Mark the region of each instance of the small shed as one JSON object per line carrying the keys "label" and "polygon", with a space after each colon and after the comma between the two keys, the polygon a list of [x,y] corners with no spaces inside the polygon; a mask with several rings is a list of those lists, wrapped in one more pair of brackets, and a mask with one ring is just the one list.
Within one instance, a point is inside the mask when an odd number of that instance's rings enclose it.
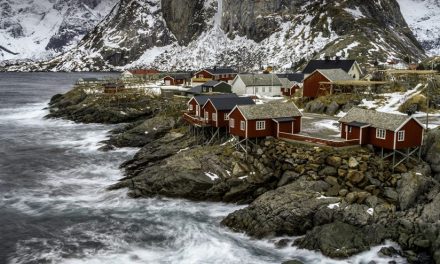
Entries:
{"label": "small shed", "polygon": [[280,133],[294,134],[301,132],[301,120],[302,114],[294,103],[266,103],[268,104],[252,105],[247,105],[237,106],[229,113],[229,129],[231,134],[240,138],[251,139],[249,138],[279,137]]}
{"label": "small shed", "polygon": [[424,126],[422,123],[412,116],[381,112],[354,107],[343,117],[339,120],[341,128],[341,137],[347,140],[354,139],[359,139],[360,145],[370,144],[376,147],[391,150],[417,148],[421,146],[423,142]]}

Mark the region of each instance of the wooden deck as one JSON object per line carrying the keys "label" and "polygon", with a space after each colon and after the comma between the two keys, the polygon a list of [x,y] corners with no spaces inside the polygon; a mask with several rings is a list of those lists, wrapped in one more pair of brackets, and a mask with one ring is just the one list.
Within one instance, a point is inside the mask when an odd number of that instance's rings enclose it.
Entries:
{"label": "wooden deck", "polygon": [[307,135],[296,134],[292,134],[280,132],[279,134],[279,138],[281,139],[297,141],[304,142],[332,147],[344,147],[360,145],[358,144],[360,143],[358,139],[352,140],[341,140],[341,141],[325,139],[306,136]]}
{"label": "wooden deck", "polygon": [[206,123],[205,119],[191,115],[187,113],[184,113],[183,115],[183,119],[189,123],[194,126],[203,127],[208,127],[211,125],[207,123]]}

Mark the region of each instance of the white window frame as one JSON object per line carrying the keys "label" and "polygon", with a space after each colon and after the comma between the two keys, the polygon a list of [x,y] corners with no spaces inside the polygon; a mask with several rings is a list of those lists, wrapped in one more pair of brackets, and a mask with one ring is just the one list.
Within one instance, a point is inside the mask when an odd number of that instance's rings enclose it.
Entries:
{"label": "white window frame", "polygon": [[229,121],[229,126],[232,128],[236,127],[235,126],[235,120],[232,118],[230,118]]}
{"label": "white window frame", "polygon": [[259,131],[264,130],[266,129],[266,121],[257,121],[256,124],[256,130],[261,130]]}
{"label": "white window frame", "polygon": [[386,130],[384,129],[376,128],[376,138],[379,139],[386,139]]}
{"label": "white window frame", "polygon": [[208,122],[209,120],[209,112],[205,110],[204,115],[206,121]]}
{"label": "white window frame", "polygon": [[209,89],[210,94],[211,93],[212,93],[213,90],[211,86]]}
{"label": "white window frame", "polygon": [[205,86],[204,88],[203,86],[203,92],[206,92],[207,91]]}
{"label": "white window frame", "polygon": [[262,93],[265,93],[265,89],[266,91],[265,87],[262,87]]}
{"label": "white window frame", "polygon": [[193,105],[191,104],[189,104],[189,110],[192,111],[193,109]]}
{"label": "white window frame", "polygon": [[240,130],[245,131],[245,125],[246,127],[245,121],[240,121]]}
{"label": "white window frame", "polygon": [[217,114],[215,113],[212,114],[212,119],[213,121],[217,121]]}
{"label": "white window frame", "polygon": [[398,134],[398,141],[400,142],[405,141],[405,130],[401,130],[403,131],[398,131],[397,136]]}
{"label": "white window frame", "polygon": [[228,113],[224,113],[224,120],[229,120],[229,114]]}
{"label": "white window frame", "polygon": [[352,133],[352,126],[348,126],[348,133]]}
{"label": "white window frame", "polygon": [[272,87],[269,87],[269,93],[272,93]]}

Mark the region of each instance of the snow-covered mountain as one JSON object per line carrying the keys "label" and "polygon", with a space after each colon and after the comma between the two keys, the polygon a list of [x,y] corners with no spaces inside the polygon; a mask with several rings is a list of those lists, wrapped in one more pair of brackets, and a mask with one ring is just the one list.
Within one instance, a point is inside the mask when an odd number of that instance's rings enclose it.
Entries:
{"label": "snow-covered mountain", "polygon": [[82,38],[87,33],[95,27],[110,11],[118,0],[37,0],[0,0],[0,60],[37,59],[47,59],[68,50],[77,44]]}
{"label": "snow-covered mountain", "polygon": [[[409,56],[415,60],[425,58],[425,52],[407,25],[396,0],[365,1],[355,0],[266,0],[262,1],[246,0],[119,0],[110,13],[72,49],[46,62],[23,64],[9,68],[9,70],[58,70],[62,71],[113,70],[121,70],[126,68],[150,66],[164,70],[195,69],[217,65],[233,66],[245,70],[270,65],[280,68],[299,67],[307,59],[332,55],[358,59],[362,63],[367,63],[377,60],[384,61],[391,58],[404,58]],[[415,2],[419,0],[398,0],[403,7],[407,1]],[[104,3],[97,3],[96,9]]]}
{"label": "snow-covered mountain", "polygon": [[398,0],[402,13],[408,24],[413,31],[415,35],[429,55],[440,55],[440,0]]}

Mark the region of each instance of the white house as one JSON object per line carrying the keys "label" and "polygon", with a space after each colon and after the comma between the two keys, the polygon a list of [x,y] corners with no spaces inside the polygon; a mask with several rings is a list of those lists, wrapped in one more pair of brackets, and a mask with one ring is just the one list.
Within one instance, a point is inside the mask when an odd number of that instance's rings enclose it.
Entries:
{"label": "white house", "polygon": [[232,82],[232,92],[238,95],[274,96],[278,96],[282,95],[281,90],[282,84],[277,75],[273,74],[238,74]]}

